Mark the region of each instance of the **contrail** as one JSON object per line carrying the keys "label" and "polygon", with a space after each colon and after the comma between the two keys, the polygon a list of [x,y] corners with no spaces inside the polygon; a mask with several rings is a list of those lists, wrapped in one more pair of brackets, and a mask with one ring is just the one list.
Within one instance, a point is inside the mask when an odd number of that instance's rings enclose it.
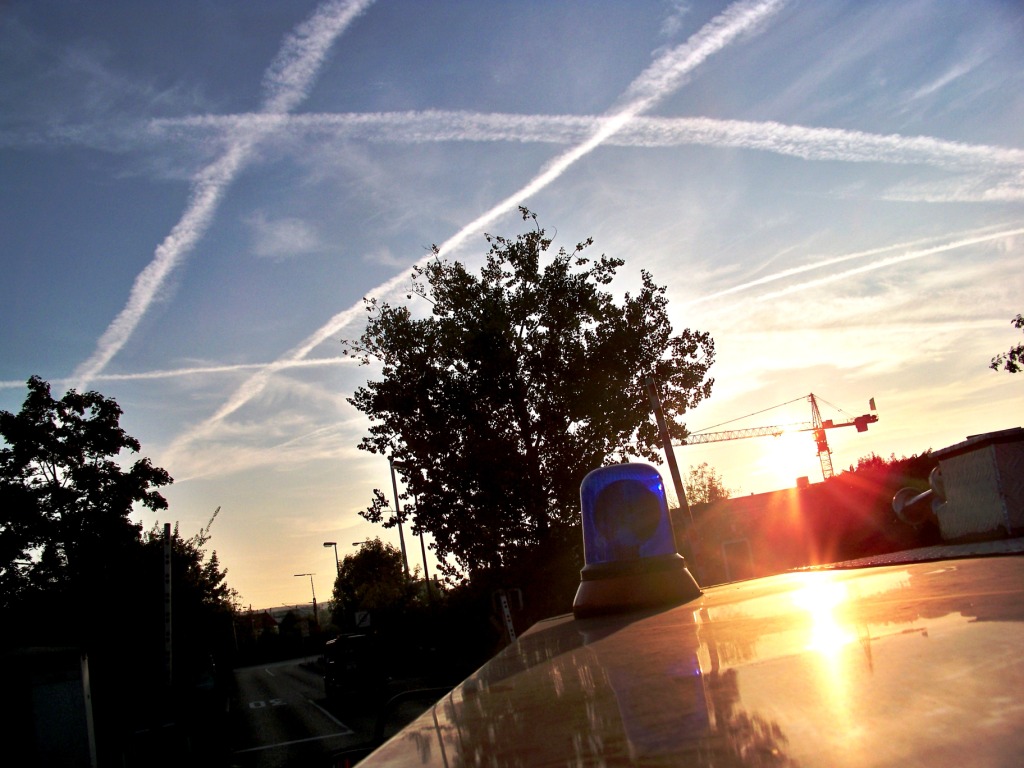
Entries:
{"label": "contrail", "polygon": [[[249,159],[255,146],[266,133],[266,129],[257,129],[246,135],[235,135],[223,156],[197,174],[187,207],[182,217],[156,250],[153,259],[135,280],[126,305],[103,333],[92,356],[77,367],[72,376],[80,390],[98,374],[126,343],[171,273],[205,233],[226,191]],[[280,114],[291,110],[305,98],[334,41],[373,0],[332,0],[317,8],[311,16],[286,37],[279,52],[265,74],[263,82],[263,112]]]}
{"label": "contrail", "polygon": [[[353,364],[353,358],[340,356],[310,359],[303,357],[323,340],[319,334],[314,334],[293,350],[287,358],[273,363],[253,363],[201,366],[123,374],[99,374],[94,378],[99,381],[135,381],[164,379],[187,376],[242,372],[248,370],[262,371],[273,366],[275,372],[291,368],[321,367]],[[751,301],[766,301],[866,272],[935,254],[1001,238],[1024,234],[1024,228],[1005,230],[985,235],[973,235],[991,227],[961,233],[956,240],[931,248],[911,251],[836,274],[790,286],[780,290],[754,297]],[[852,260],[934,241],[936,236],[842,255],[781,271],[680,304],[685,308],[800,274]],[[0,381],[0,389],[21,389],[26,383],[20,380]],[[335,315],[337,319],[351,316],[351,309]],[[990,321],[973,321],[981,327],[989,327]],[[229,409],[229,413],[241,406],[244,401]],[[54,380],[56,384],[67,383],[71,380]]]}
{"label": "contrail", "polygon": [[746,300],[750,302],[761,302],[770,300],[848,278],[849,277],[944,252],[995,240],[1024,234],[1024,227],[983,235],[969,237],[945,243],[934,247],[910,251],[883,259],[877,260],[861,266],[800,283],[767,293],[758,295]]}
{"label": "contrail", "polygon": [[[92,381],[134,381],[159,380],[192,376],[242,372],[250,370],[259,370],[265,368],[269,363],[243,363],[200,366],[172,369],[166,369],[133,373],[111,374],[100,373],[93,377]],[[336,356],[324,358],[309,358],[290,362],[286,367],[293,368],[309,368],[356,364],[352,357]],[[26,382],[19,380],[0,380],[0,389],[15,389],[24,387]],[[51,384],[62,386],[74,386],[73,379],[52,379]]]}
{"label": "contrail", "polygon": [[[440,247],[441,253],[448,253],[481,228],[518,206],[522,201],[555,181],[567,168],[599,146],[643,111],[651,108],[660,100],[685,83],[691,72],[709,57],[742,35],[752,31],[783,6],[782,0],[764,0],[760,2],[738,2],[729,7],[685,42],[660,57],[634,80],[620,100],[624,105],[600,121],[587,139],[552,160],[524,187],[506,198],[448,238]],[[303,358],[318,345],[335,335],[357,318],[363,310],[361,302],[336,315],[278,361],[258,372],[240,386],[217,412],[190,431],[177,437],[168,448],[168,454],[173,454],[193,440],[210,433],[217,424],[262,392],[271,376],[291,361]],[[407,279],[404,271],[370,292],[369,296],[379,296],[396,289]],[[420,264],[433,256],[429,255],[420,259]]]}
{"label": "contrail", "polygon": [[77,367],[72,377],[80,391],[99,373],[126,342],[154,300],[157,292],[173,269],[204,234],[226,189],[246,160],[252,147],[252,141],[241,140],[236,142],[220,159],[203,170],[194,184],[188,207],[183,216],[156,250],[154,258],[135,280],[126,305],[98,340],[96,349],[91,357]]}
{"label": "contrail", "polygon": [[522,201],[543,189],[558,178],[572,165],[612,137],[639,114],[652,108],[663,98],[683,85],[695,68],[735,39],[754,29],[782,6],[781,0],[766,0],[758,3],[740,2],[729,7],[684,43],[660,57],[629,86],[621,101],[626,101],[625,105],[601,121],[586,140],[549,162],[538,175],[523,187],[462,228],[440,246],[441,254],[450,252],[468,237],[510,210],[514,210]]}
{"label": "contrail", "polygon": [[[936,235],[915,240],[842,255],[819,260],[803,265],[783,270],[681,303],[683,309],[732,294],[807,272],[831,266],[848,261],[867,257],[895,250],[913,247],[936,240]],[[994,228],[991,226],[960,233],[957,237],[972,235]],[[944,237],[951,236],[947,233]]]}
{"label": "contrail", "polygon": [[[955,171],[1006,171],[1008,166],[1024,169],[1024,150],[988,145],[974,145],[926,136],[883,135],[857,131],[784,124],[772,121],[744,121],[703,118],[637,116],[603,140],[609,146],[655,148],[695,145],[759,150],[810,160],[862,163],[923,164]],[[569,144],[585,140],[613,118],[602,116],[555,115],[526,115],[435,110],[391,113],[203,116],[151,120],[148,130],[173,136],[194,128],[204,133],[245,130],[331,136],[377,143],[496,142]]]}

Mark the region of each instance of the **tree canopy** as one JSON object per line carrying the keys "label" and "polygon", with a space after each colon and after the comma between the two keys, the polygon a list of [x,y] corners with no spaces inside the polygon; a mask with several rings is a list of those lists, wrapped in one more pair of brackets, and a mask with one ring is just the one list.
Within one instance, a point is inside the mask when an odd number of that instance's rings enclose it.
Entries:
{"label": "tree canopy", "polygon": [[[80,636],[66,640],[87,641],[93,616],[101,615],[96,605],[116,598],[138,606],[140,599],[151,602],[159,619],[163,610],[163,528],[157,523],[147,532],[130,517],[137,505],[155,511],[169,508],[158,489],[173,482],[169,474],[145,457],[125,461],[125,454],[138,454],[141,444],[120,426],[122,410],[116,401],[93,391],[82,393],[71,390],[58,400],[52,396],[49,383],[34,375],[27,383],[28,393],[20,413],[0,412],[0,601],[2,611],[30,612],[60,602],[70,609],[69,626],[78,628]],[[187,539],[181,536],[175,524],[171,538],[174,568],[175,603],[184,611],[231,611],[236,595],[227,585],[216,551],[206,552],[217,508],[206,527]]]}
{"label": "tree canopy", "polygon": [[[1024,342],[1011,347],[1006,353],[999,354],[992,358],[989,366],[994,370],[998,370],[1002,369],[1010,373],[1016,373],[1024,369]],[[1024,329],[1024,316],[1018,314],[1010,323],[1018,329]]]}
{"label": "tree canopy", "polygon": [[[34,375],[28,382],[28,394],[19,413],[0,411],[0,626],[5,627],[0,642],[4,646],[69,646],[83,649],[88,657],[98,753],[116,755],[125,736],[166,715],[165,608],[164,530],[157,523],[146,534],[130,516],[137,507],[158,511],[169,507],[158,489],[172,482],[169,474],[145,458],[130,458],[141,450],[140,443],[120,426],[121,409],[115,401],[96,392],[68,392],[58,400],[52,396],[49,384]],[[192,712],[201,693],[196,684],[212,675],[211,657],[231,653],[235,593],[229,588],[215,551],[207,552],[213,515],[206,527],[190,538],[182,538],[176,524],[171,535],[172,633],[173,683],[184,711]]]}
{"label": "tree canopy", "polygon": [[414,584],[406,577],[401,553],[397,548],[377,538],[363,543],[355,553],[347,555],[340,561],[338,574],[333,588],[332,613],[334,624],[342,628],[351,623],[356,611],[366,611],[376,615],[393,611],[399,611],[409,605],[414,596]]}
{"label": "tree canopy", "polygon": [[138,543],[142,527],[129,519],[135,503],[152,510],[167,509],[167,502],[156,489],[172,482],[169,473],[141,457],[124,470],[117,460],[121,452],[138,453],[141,444],[120,427],[121,409],[115,401],[93,391],[82,393],[70,390],[59,400],[53,399],[49,384],[34,375],[28,382],[28,394],[18,415],[0,410],[0,435],[5,443],[0,450],[0,574],[0,591],[6,604],[27,589],[46,590],[79,589],[121,566],[115,553]]}
{"label": "tree canopy", "polygon": [[705,461],[698,465],[689,467],[687,475],[684,482],[686,497],[690,505],[713,503],[730,497],[732,490],[725,485],[722,477],[711,467]]}
{"label": "tree canopy", "polygon": [[[177,521],[173,526],[171,534],[172,556],[175,569],[177,593],[175,597],[185,602],[185,595],[180,594],[183,589],[187,591],[189,600],[196,605],[222,610],[232,608],[237,599],[237,592],[228,586],[226,579],[227,571],[222,569],[216,550],[206,551],[211,538],[211,527],[222,509],[218,507],[211,516],[206,526],[188,538],[182,537]],[[143,537],[145,547],[163,549],[164,533],[158,521]]]}
{"label": "tree canopy", "polygon": [[[382,377],[358,388],[348,401],[370,418],[371,425],[359,448],[394,459],[414,503],[414,531],[428,530],[448,575],[501,568],[552,539],[577,538],[579,483],[589,470],[633,456],[659,462],[657,430],[651,418],[643,380],[650,375],[658,382],[671,437],[681,441],[687,434],[682,415],[710,394],[714,346],[710,334],[688,330],[675,335],[668,319],[666,289],[642,270],[639,288],[617,303],[607,288],[624,262],[620,258],[586,256],[591,239],[551,255],[552,243],[531,212],[520,209],[529,230],[512,238],[485,235],[489,248],[478,276],[460,262],[443,259],[435,245],[435,259],[413,270],[413,287],[407,298],[419,297],[418,311],[367,298],[368,324],[358,340],[346,342],[351,354],[380,365]],[[363,517],[392,527],[398,520],[380,493]]]}

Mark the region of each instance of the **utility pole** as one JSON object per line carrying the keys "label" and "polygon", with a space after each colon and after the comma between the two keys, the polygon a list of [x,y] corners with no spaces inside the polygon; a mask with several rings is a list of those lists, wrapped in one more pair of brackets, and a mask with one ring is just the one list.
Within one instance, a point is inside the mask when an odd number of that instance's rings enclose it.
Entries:
{"label": "utility pole", "polygon": [[391,475],[398,527],[404,570],[406,578],[408,579],[409,573],[408,561],[402,523],[402,517],[400,504],[398,495],[394,461],[389,456],[389,464]]}
{"label": "utility pole", "polygon": [[166,682],[169,688],[173,683],[172,604],[172,533],[170,523],[165,523],[163,541],[164,585],[164,656]]}
{"label": "utility pole", "polygon": [[319,627],[318,609],[315,594],[315,589],[313,581],[313,576],[316,574],[310,573],[303,573],[299,574],[294,574],[295,577],[309,576],[310,578],[313,604],[313,609],[315,624]]}
{"label": "utility pole", "polygon": [[[428,600],[432,600],[432,598],[423,529],[421,528],[419,534],[424,572],[424,579],[427,592]],[[402,462],[396,462],[389,459],[392,475],[393,485],[395,482],[395,467],[408,470],[410,465]],[[403,553],[403,561],[405,557],[404,539],[401,534],[401,526],[400,529],[400,541],[402,541]],[[414,504],[416,507],[418,516],[418,505],[419,501],[418,496],[414,496]],[[394,488],[396,507],[397,509],[398,502],[397,487]],[[408,566],[406,562],[406,572],[408,576]]]}
{"label": "utility pole", "polygon": [[684,510],[692,526],[694,521],[686,497],[663,412],[662,405],[653,377],[647,377],[644,382],[656,420],[660,437],[679,504],[681,509]]}

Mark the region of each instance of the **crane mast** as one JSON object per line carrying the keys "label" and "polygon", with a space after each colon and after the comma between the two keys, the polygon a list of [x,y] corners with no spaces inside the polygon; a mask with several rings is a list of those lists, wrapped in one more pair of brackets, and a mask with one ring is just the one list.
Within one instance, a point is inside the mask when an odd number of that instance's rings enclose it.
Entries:
{"label": "crane mast", "polygon": [[855,417],[848,421],[838,423],[831,419],[822,420],[816,395],[811,392],[806,398],[811,403],[811,421],[784,425],[775,425],[724,431],[698,433],[689,435],[681,445],[693,445],[714,442],[765,436],[777,437],[788,431],[811,432],[815,442],[823,478],[828,479],[834,475],[830,449],[828,445],[826,430],[843,427],[855,426],[858,432],[868,431],[868,424],[878,422],[873,397],[870,402],[871,413]]}
{"label": "crane mast", "polygon": [[[824,480],[832,477],[834,473],[831,458],[831,452],[828,446],[824,423],[822,419],[815,396],[812,392],[809,396],[812,415],[812,430]],[[843,425],[833,425],[830,420],[830,426],[845,426]],[[868,428],[865,423],[864,429]]]}

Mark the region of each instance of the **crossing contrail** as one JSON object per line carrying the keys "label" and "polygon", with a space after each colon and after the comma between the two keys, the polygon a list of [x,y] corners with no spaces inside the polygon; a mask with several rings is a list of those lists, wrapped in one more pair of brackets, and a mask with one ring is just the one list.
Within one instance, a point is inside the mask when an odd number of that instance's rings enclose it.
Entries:
{"label": "crossing contrail", "polygon": [[[81,390],[100,372],[126,343],[174,270],[206,232],[226,191],[250,158],[255,147],[268,131],[267,127],[257,127],[244,133],[232,135],[229,146],[222,156],[199,172],[193,180],[189,202],[182,217],[155,251],[153,259],[134,281],[127,303],[101,336],[93,354],[76,368],[71,377]],[[263,112],[276,116],[295,108],[306,96],[334,41],[373,0],[333,0],[318,7],[311,16],[286,37],[279,52],[265,74],[263,84]]]}
{"label": "crossing contrail", "polygon": [[[733,4],[699,30],[685,42],[662,55],[634,80],[619,99],[619,106],[601,120],[582,142],[554,158],[526,185],[501,201],[453,234],[438,248],[442,254],[451,252],[470,236],[509,211],[515,210],[525,199],[545,188],[562,175],[568,168],[604,143],[639,115],[685,84],[690,75],[700,64],[738,38],[755,30],[785,4],[780,0],[762,0],[758,2],[743,1]],[[292,361],[304,358],[320,344],[334,336],[358,318],[364,310],[361,302],[336,314],[324,325],[274,363],[259,371],[242,384],[214,414],[191,430],[176,438],[167,451],[172,455],[192,441],[210,433],[222,421],[262,392],[271,377]],[[401,286],[407,278],[408,271],[404,271],[368,293],[372,296],[385,295]],[[421,262],[433,256],[428,254]]]}
{"label": "crossing contrail", "polygon": [[883,198],[932,202],[1012,202],[1024,200],[1024,150],[999,146],[970,144],[921,135],[875,134],[859,131],[783,124],[771,121],[744,121],[694,117],[654,117],[636,116],[623,123],[618,116],[534,115],[433,111],[399,113],[199,116],[151,121],[148,130],[159,135],[224,133],[236,130],[260,130],[293,138],[310,136],[381,143],[488,142],[575,144],[582,146],[604,131],[603,146],[651,148],[691,145],[759,151],[811,161],[930,166],[958,174],[952,181],[939,182],[939,187],[890,190]]}
{"label": "crossing contrail", "polygon": [[[871,133],[851,130],[786,124],[773,121],[747,121],[698,117],[635,117],[602,140],[608,146],[652,148],[697,145],[759,150],[811,160],[931,165],[955,171],[985,169],[1024,168],[1024,150],[987,145],[976,145],[924,136]],[[240,130],[253,130],[383,143],[491,142],[568,144],[583,141],[615,117],[595,115],[533,115],[430,110],[409,112],[281,115],[252,114],[155,119],[149,122],[147,130],[160,136],[218,133]]]}

